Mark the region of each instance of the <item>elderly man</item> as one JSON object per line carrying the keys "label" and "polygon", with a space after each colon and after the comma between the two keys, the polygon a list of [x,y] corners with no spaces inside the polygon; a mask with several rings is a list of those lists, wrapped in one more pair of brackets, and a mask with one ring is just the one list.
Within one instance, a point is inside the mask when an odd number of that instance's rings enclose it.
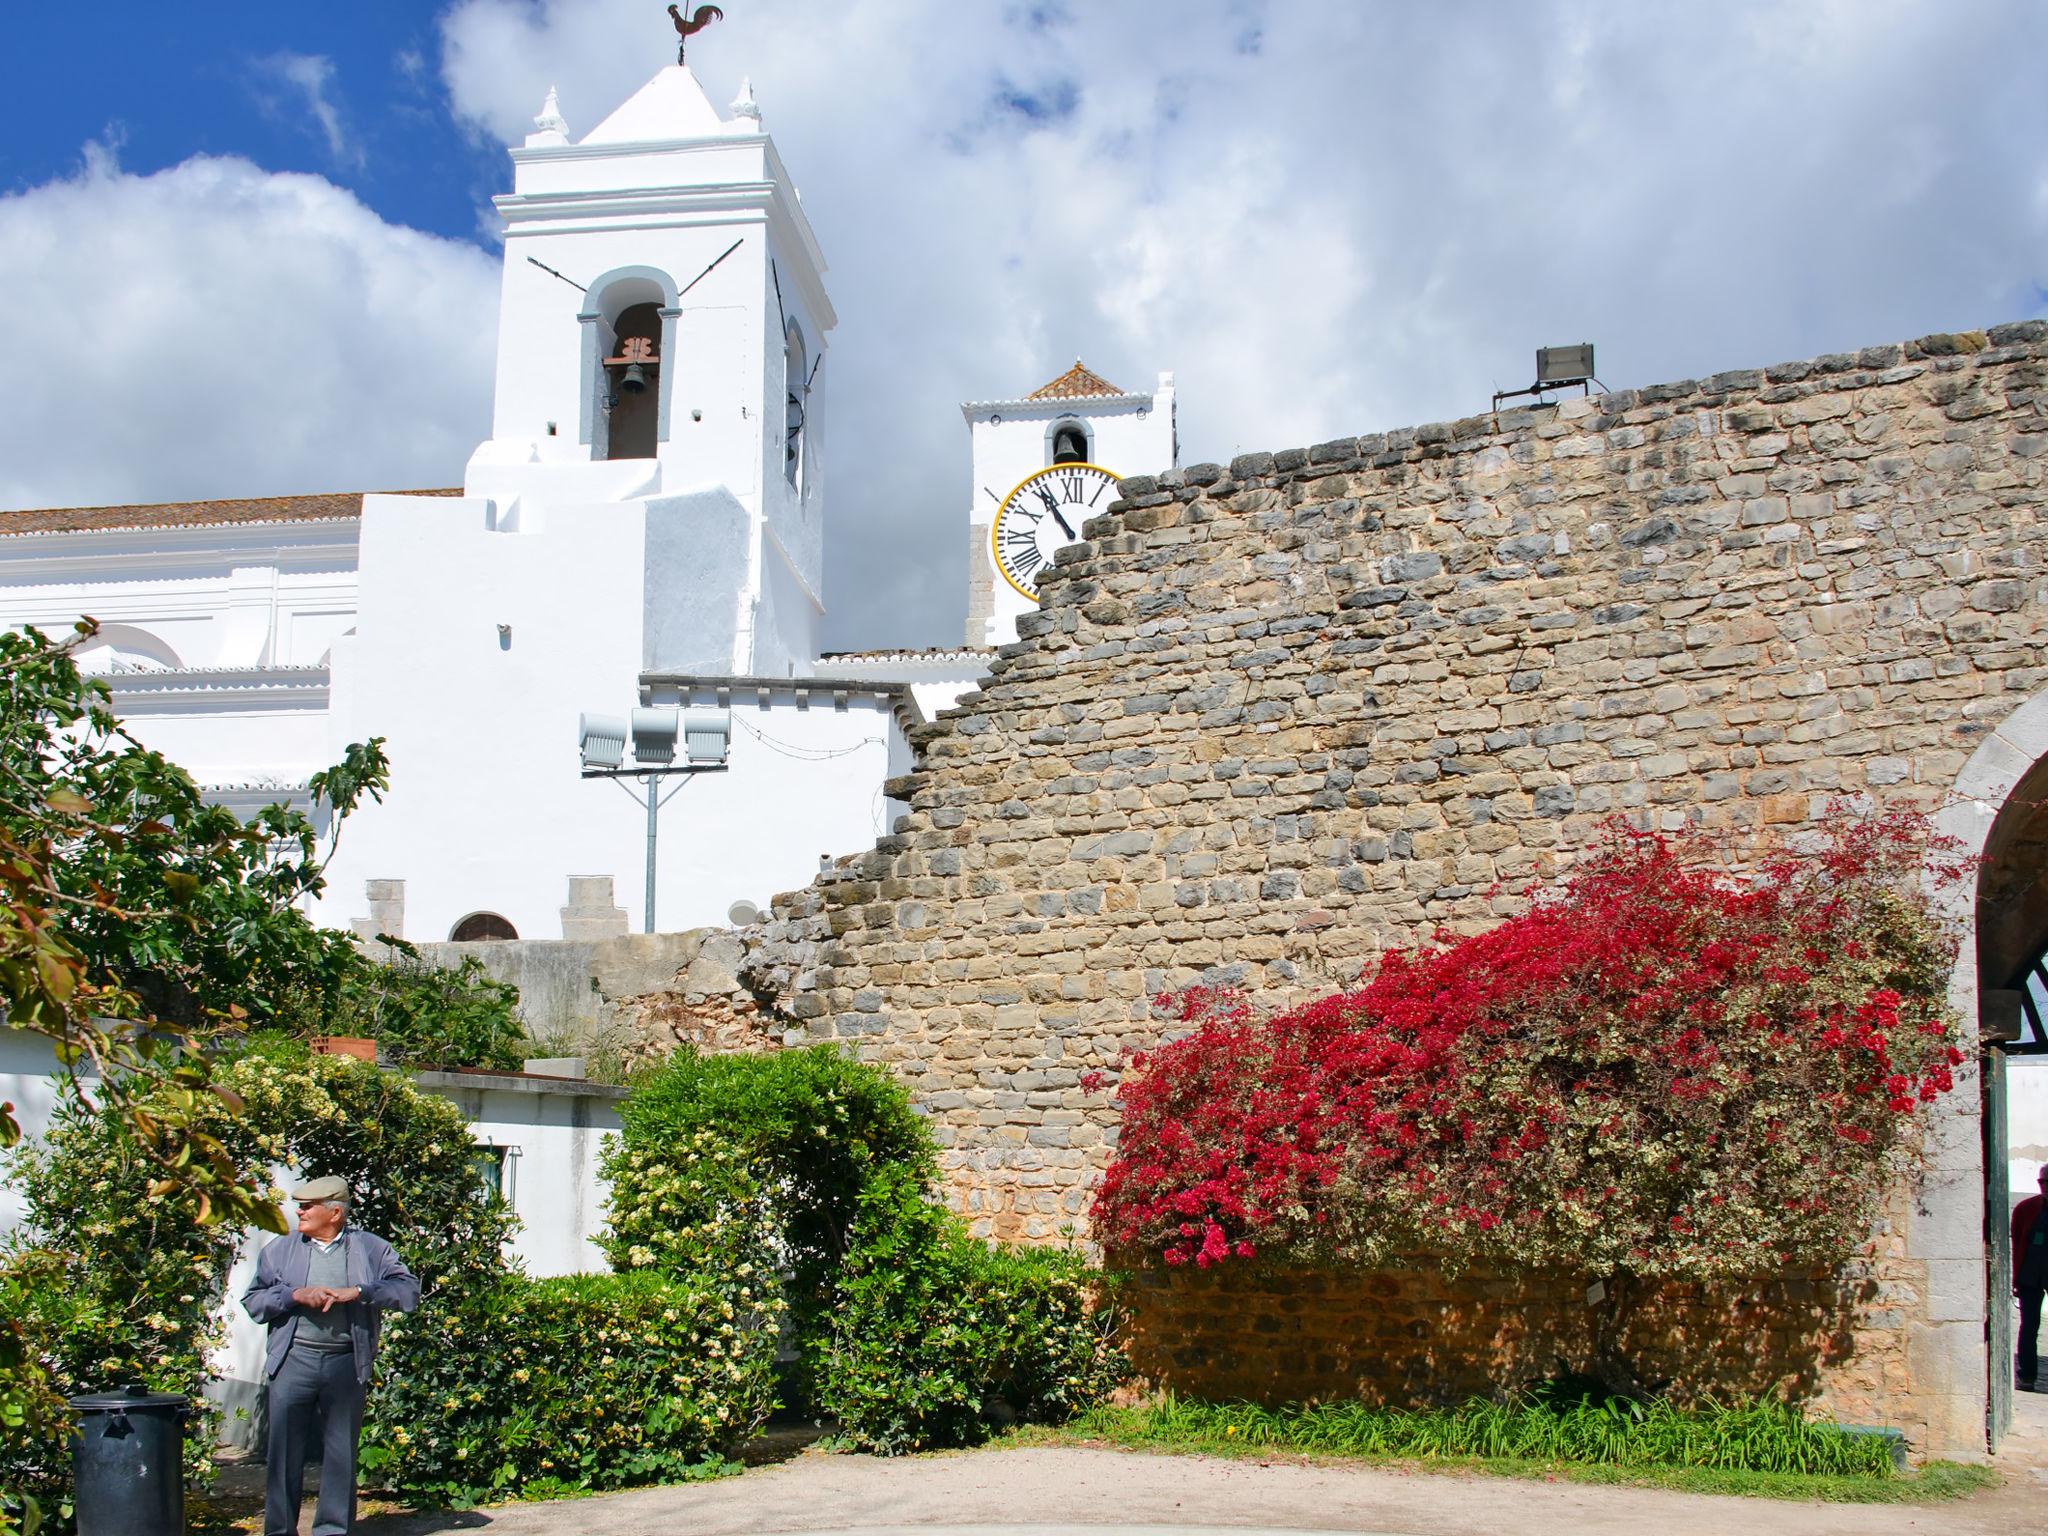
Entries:
{"label": "elderly man", "polygon": [[383,1310],[410,1312],[418,1305],[419,1285],[387,1241],[347,1224],[348,1187],[340,1177],[322,1177],[293,1190],[299,1231],[266,1244],[242,1303],[251,1317],[268,1325],[266,1368],[269,1427],[264,1536],[297,1536],[305,1470],[316,1425],[323,1425],[322,1465],[313,1536],[347,1536],[354,1524],[358,1438]]}

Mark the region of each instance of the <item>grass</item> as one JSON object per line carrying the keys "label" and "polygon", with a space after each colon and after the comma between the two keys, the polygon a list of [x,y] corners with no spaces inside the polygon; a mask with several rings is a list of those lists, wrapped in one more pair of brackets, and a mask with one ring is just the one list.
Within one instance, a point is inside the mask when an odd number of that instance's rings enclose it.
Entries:
{"label": "grass", "polygon": [[1614,1399],[1526,1400],[1505,1404],[1474,1400],[1454,1409],[1411,1411],[1352,1403],[1272,1409],[1241,1403],[1217,1404],[1169,1398],[1141,1408],[1100,1408],[1060,1429],[1025,1431],[1018,1438],[1036,1443],[1104,1442],[1133,1449],[1263,1457],[1285,1455],[1601,1484],[1662,1487],[1709,1494],[1841,1502],[1926,1503],[1961,1497],[1996,1484],[1996,1475],[1986,1469],[1936,1461],[1909,1475],[1894,1469],[1889,1439],[1849,1432],[1772,1403],[1687,1411]]}

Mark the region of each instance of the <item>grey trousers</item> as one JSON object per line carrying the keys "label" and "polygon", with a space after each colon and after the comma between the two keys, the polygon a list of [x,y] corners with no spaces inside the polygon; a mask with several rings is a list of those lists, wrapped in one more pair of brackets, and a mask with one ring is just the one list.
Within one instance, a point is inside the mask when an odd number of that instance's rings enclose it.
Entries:
{"label": "grey trousers", "polygon": [[366,1392],[357,1379],[353,1351],[324,1353],[293,1347],[269,1383],[265,1536],[297,1536],[305,1470],[317,1429],[321,1432],[321,1478],[312,1536],[347,1536],[354,1526],[358,1443]]}

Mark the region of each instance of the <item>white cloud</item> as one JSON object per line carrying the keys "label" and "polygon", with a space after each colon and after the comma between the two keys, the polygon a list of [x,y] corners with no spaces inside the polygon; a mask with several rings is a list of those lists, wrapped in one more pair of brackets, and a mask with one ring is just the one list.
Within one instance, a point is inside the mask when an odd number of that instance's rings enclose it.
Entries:
{"label": "white cloud", "polygon": [[[1608,385],[1647,383],[2038,313],[2048,286],[2048,108],[2020,59],[2040,57],[2045,13],[2021,0],[1620,7],[1594,1],[1423,7],[1212,0],[966,5],[935,0],[758,0],[691,41],[691,65],[718,102],[748,73],[825,249],[839,315],[819,415],[832,468],[829,594],[838,644],[950,640],[963,599],[962,517],[971,492],[958,402],[1029,390],[1078,356],[1125,388],[1177,371],[1186,459],[1216,458],[1483,410],[1492,389],[1527,384],[1536,345],[1592,339]],[[443,71],[455,107],[485,134],[516,141],[551,83],[579,134],[667,60],[667,20],[637,0],[459,0],[445,17]]]}
{"label": "white cloud", "polygon": [[106,146],[90,146],[79,175],[0,200],[0,507],[44,506],[457,484],[470,449],[487,433],[498,263],[473,247],[386,224],[346,192],[315,176],[269,174],[238,158],[197,158],[148,177],[123,173]]}
{"label": "white cloud", "polygon": [[[1126,388],[1176,370],[1188,461],[1465,414],[1528,377],[1536,345],[1593,339],[1606,383],[1623,387],[2038,313],[2048,301],[2048,100],[2021,61],[2040,57],[2048,14],[2025,0],[1828,0],[1627,7],[1582,0],[1430,7],[1238,0],[1026,0],[1000,5],[921,0],[753,0],[691,41],[691,64],[719,102],[748,74],[826,251],[839,314],[816,413],[831,470],[828,593],[837,645],[950,641],[964,605],[964,516],[972,490],[958,402],[1028,390],[1079,357]],[[0,503],[26,504],[453,482],[487,421],[497,262],[474,248],[390,226],[328,182],[208,158],[137,178],[96,149],[80,176],[0,200]],[[481,136],[516,142],[551,83],[580,134],[674,56],[667,18],[643,0],[456,0],[445,13],[440,73],[454,108]],[[295,90],[336,155],[349,143],[329,72],[307,66]]]}
{"label": "white cloud", "polygon": [[[326,146],[331,162],[343,168],[360,168],[365,162],[364,148],[347,134],[339,105],[328,94],[336,71],[332,60],[324,56],[279,52],[253,61],[258,79],[277,82],[294,93],[298,105],[310,116]],[[259,92],[259,99],[268,111],[281,114],[281,104],[268,94]]]}

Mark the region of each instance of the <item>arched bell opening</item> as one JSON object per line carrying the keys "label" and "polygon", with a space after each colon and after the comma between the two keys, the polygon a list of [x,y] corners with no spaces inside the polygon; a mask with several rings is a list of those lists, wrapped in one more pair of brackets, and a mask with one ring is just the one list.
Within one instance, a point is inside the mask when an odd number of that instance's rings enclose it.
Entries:
{"label": "arched bell opening", "polygon": [[1093,462],[1092,436],[1085,424],[1077,420],[1067,419],[1053,423],[1048,432],[1048,463],[1052,465]]}
{"label": "arched bell opening", "polygon": [[678,311],[675,281],[661,269],[638,265],[615,268],[594,279],[578,319],[582,329],[579,441],[589,446],[593,460],[654,458],[669,438],[670,404]]}
{"label": "arched bell opening", "polygon": [[784,470],[787,483],[801,495],[804,489],[804,472],[808,432],[808,410],[811,378],[807,350],[802,331],[792,318],[787,325],[785,336],[785,382],[786,388]]}
{"label": "arched bell opening", "polygon": [[614,326],[614,353],[604,359],[607,388],[608,426],[605,457],[609,459],[653,458],[657,453],[659,420],[662,319],[659,305],[640,302],[621,311]]}

